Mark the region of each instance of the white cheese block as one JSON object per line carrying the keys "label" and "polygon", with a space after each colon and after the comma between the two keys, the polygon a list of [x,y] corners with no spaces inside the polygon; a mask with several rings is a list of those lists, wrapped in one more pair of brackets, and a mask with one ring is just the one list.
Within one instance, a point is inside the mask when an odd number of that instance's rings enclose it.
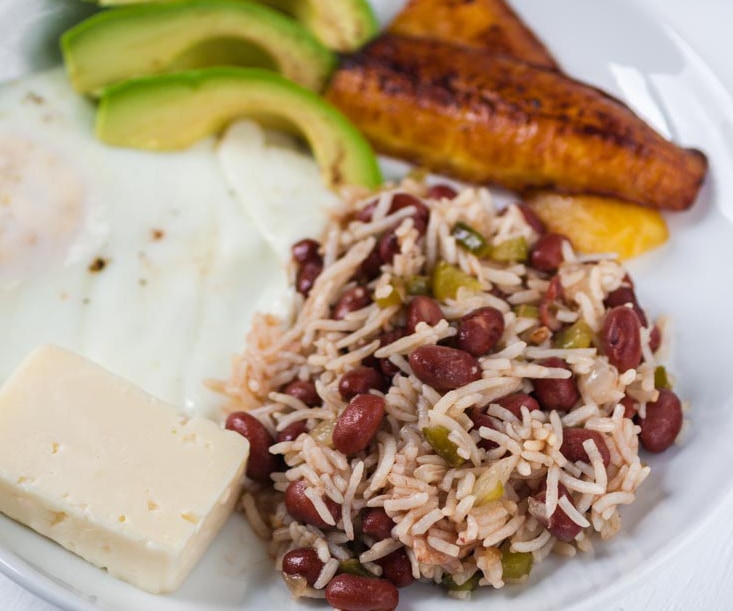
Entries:
{"label": "white cheese block", "polygon": [[170,592],[180,585],[231,512],[238,497],[249,446],[246,439],[207,420],[180,416],[175,408],[156,399],[86,359],[56,347],[48,346],[37,349],[24,361],[0,391],[0,511],[44,535],[119,578],[152,593]]}

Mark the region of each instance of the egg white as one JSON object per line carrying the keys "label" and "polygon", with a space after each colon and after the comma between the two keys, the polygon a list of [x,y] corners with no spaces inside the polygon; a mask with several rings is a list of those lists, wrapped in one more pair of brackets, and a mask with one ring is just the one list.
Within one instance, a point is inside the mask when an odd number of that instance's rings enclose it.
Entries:
{"label": "egg white", "polygon": [[[224,156],[225,172],[220,167],[213,138],[180,153],[150,153],[112,148],[97,141],[93,134],[94,105],[73,93],[60,69],[4,85],[0,90],[0,317],[6,330],[0,356],[1,382],[36,345],[54,343],[84,355],[136,383],[155,396],[195,413],[214,415],[223,399],[205,388],[204,379],[228,377],[231,355],[241,349],[253,311],[268,310],[284,290],[286,277],[282,260],[287,257],[283,245],[302,232],[297,223],[280,223],[285,209],[278,202],[288,200],[294,189],[268,189],[269,184],[294,184],[296,193],[319,191],[324,197],[307,197],[306,218],[328,194],[321,185],[314,163],[303,155],[306,179],[301,180],[302,164],[293,171],[294,151],[269,152],[261,130],[248,123],[225,141],[238,153]],[[261,234],[262,228],[279,248],[279,259]],[[225,174],[245,200],[243,205],[233,195]],[[242,182],[253,184],[255,177],[261,186],[254,191],[242,187]]]}
{"label": "egg white", "polygon": [[289,260],[291,244],[305,237],[320,239],[330,212],[339,208],[339,198],[324,187],[319,168],[312,158],[298,149],[296,141],[282,133],[265,130],[252,121],[241,121],[231,125],[223,136],[217,148],[218,158],[232,192],[247,210],[264,238],[283,262]]}

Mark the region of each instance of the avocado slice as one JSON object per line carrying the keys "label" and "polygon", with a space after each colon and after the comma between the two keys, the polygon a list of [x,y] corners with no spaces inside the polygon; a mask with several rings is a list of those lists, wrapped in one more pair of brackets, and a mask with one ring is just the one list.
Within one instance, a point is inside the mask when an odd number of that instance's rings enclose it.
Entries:
{"label": "avocado slice", "polygon": [[300,135],[307,141],[320,167],[326,184],[334,188],[350,184],[374,189],[383,182],[375,154],[366,139],[342,114],[314,93],[270,71],[254,68],[220,67],[129,80],[106,89],[101,98],[97,116],[96,133],[101,140],[112,145],[158,151],[182,149],[211,134],[218,133],[230,122],[242,117],[250,117],[266,125]]}
{"label": "avocado slice", "polygon": [[[276,8],[298,20],[318,38],[326,46],[337,51],[348,52],[358,49],[378,32],[378,21],[368,0],[258,0],[263,3]],[[97,0],[99,5],[106,6],[136,4],[150,0]],[[162,3],[167,0],[157,0]]]}
{"label": "avocado slice", "polygon": [[370,3],[366,0],[259,0],[268,5],[274,7],[294,17],[315,34],[318,39],[331,49],[343,52],[353,51],[359,48],[378,32],[378,23]]}
{"label": "avocado slice", "polygon": [[85,93],[98,93],[106,86],[135,77],[172,72],[217,65],[244,65],[274,69],[303,86],[320,92],[336,63],[335,55],[320,43],[301,25],[275,10],[258,4],[236,0],[185,0],[179,2],[136,5],[104,11],[84,21],[64,34],[61,43],[64,60],[72,84],[77,91]]}

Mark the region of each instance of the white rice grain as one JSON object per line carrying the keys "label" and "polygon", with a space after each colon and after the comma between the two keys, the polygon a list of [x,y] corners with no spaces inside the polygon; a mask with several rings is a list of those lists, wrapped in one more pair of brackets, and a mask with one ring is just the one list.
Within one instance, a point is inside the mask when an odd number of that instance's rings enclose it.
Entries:
{"label": "white rice grain", "polygon": [[604,489],[604,494],[607,488],[607,474],[601,454],[594,440],[592,439],[586,439],[582,444],[590,460],[594,473],[596,484]]}
{"label": "white rice grain", "polygon": [[617,491],[605,495],[593,504],[593,510],[602,515],[607,510],[621,504],[631,504],[634,500],[635,496],[632,492]]}
{"label": "white rice grain", "polygon": [[572,376],[572,372],[562,368],[547,367],[536,364],[531,364],[515,363],[512,368],[511,375],[518,378],[543,379],[567,379]]}
{"label": "white rice grain", "polygon": [[590,526],[590,522],[580,513],[568,498],[567,496],[561,496],[557,503],[570,520],[583,528]]}
{"label": "white rice grain", "polygon": [[320,518],[327,524],[335,527],[336,523],[333,516],[320,495],[312,488],[306,488],[304,495],[309,498]]}
{"label": "white rice grain", "polygon": [[346,491],[343,496],[342,514],[343,528],[349,540],[354,540],[354,530],[351,516],[355,495],[364,473],[364,461],[357,460],[352,472]]}
{"label": "white rice grain", "polygon": [[570,490],[579,492],[585,494],[590,494],[601,495],[605,493],[605,488],[593,482],[588,482],[574,477],[565,472],[561,472],[560,477],[560,483]]}
{"label": "white rice grain", "polygon": [[352,228],[351,231],[352,239],[359,240],[382,233],[402,220],[407,218],[414,214],[415,210],[414,206],[408,206],[381,218],[373,218],[371,222],[361,224]]}
{"label": "white rice grain", "polygon": [[585,405],[577,408],[562,417],[562,423],[564,427],[569,428],[576,427],[582,424],[588,420],[599,414],[599,409],[597,405],[592,404],[590,405]]}
{"label": "white rice grain", "polygon": [[430,326],[423,322],[419,322],[414,333],[401,338],[391,343],[376,350],[375,357],[380,358],[387,358],[394,354],[407,354],[411,352],[416,348],[423,345],[431,344],[435,344],[442,340],[454,336],[457,330],[450,326],[447,320],[443,319],[434,326]]}
{"label": "white rice grain", "polygon": [[412,528],[410,529],[412,534],[416,536],[424,534],[436,523],[443,518],[443,512],[438,508],[436,508],[426,514],[413,524]]}
{"label": "white rice grain", "polygon": [[318,590],[324,589],[336,574],[339,567],[339,561],[331,557],[324,565],[317,579],[313,585],[313,589]]}
{"label": "white rice grain", "polygon": [[557,506],[558,500],[558,486],[560,475],[560,468],[556,465],[554,465],[549,468],[546,482],[545,516],[552,516]]}
{"label": "white rice grain", "polygon": [[375,307],[368,318],[357,330],[336,342],[335,347],[339,349],[352,347],[357,345],[359,341],[381,330],[385,325],[399,310],[399,306],[396,305],[383,308]]}
{"label": "white rice grain", "polygon": [[427,542],[430,547],[449,556],[457,558],[460,553],[460,548],[456,545],[448,542],[436,536],[429,535],[427,538]]}
{"label": "white rice grain", "polygon": [[249,493],[245,493],[242,498],[241,503],[246,516],[252,528],[259,537],[264,540],[268,540],[272,534],[270,529],[262,518],[256,505],[254,497]]}
{"label": "white rice grain", "polygon": [[410,510],[425,505],[429,499],[428,493],[424,492],[419,492],[411,497],[386,500],[383,504],[385,510],[389,513],[393,513]]}
{"label": "white rice grain", "polygon": [[379,435],[379,443],[380,459],[377,468],[372,475],[369,483],[368,490],[373,491],[379,490],[385,486],[387,482],[388,475],[394,464],[397,451],[397,445],[395,440],[392,436],[386,435]]}
{"label": "white rice grain", "polygon": [[539,360],[549,358],[556,358],[567,359],[571,357],[587,357],[594,358],[597,354],[597,350],[594,348],[581,348],[567,349],[551,348],[529,347],[524,351],[528,358]]}
{"label": "white rice grain", "polygon": [[484,547],[491,547],[498,544],[515,533],[527,517],[524,515],[516,515],[508,522],[504,526],[485,538],[482,543]]}
{"label": "white rice grain", "polygon": [[372,545],[370,549],[360,554],[359,561],[364,564],[378,560],[403,547],[403,544],[399,541],[391,538],[387,538]]}
{"label": "white rice grain", "polygon": [[522,553],[533,552],[542,548],[552,536],[548,530],[544,529],[539,535],[533,539],[521,542],[513,542],[511,545],[511,551]]}

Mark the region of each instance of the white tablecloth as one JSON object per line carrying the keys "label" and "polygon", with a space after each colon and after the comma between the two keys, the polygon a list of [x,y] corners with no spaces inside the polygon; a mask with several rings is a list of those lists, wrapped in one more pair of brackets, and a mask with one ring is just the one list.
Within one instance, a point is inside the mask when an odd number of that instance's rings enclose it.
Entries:
{"label": "white tablecloth", "polygon": [[[696,535],[683,546],[674,557],[663,559],[652,574],[641,579],[615,600],[603,600],[593,606],[599,611],[604,610],[692,611],[696,610],[723,611],[733,609],[733,521],[729,519],[733,511],[733,494],[726,503],[717,508],[709,520],[698,528]],[[654,8],[697,50],[729,89],[733,93],[733,0],[637,0]],[[0,610],[5,611],[57,611],[56,607],[41,600],[0,575]]]}

